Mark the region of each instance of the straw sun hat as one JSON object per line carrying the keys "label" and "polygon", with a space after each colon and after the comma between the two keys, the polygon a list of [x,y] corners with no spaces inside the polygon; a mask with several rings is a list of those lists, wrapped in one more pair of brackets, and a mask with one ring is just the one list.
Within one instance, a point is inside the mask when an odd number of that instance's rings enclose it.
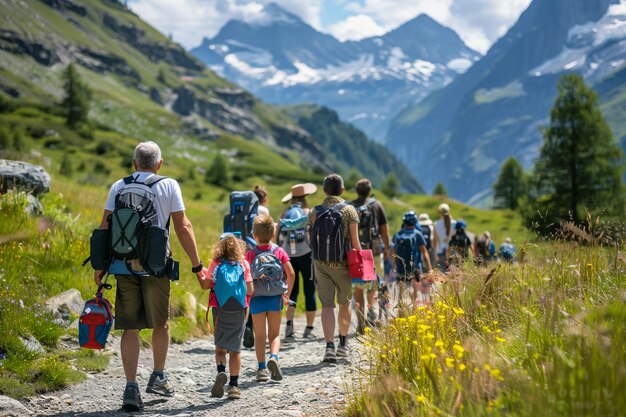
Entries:
{"label": "straw sun hat", "polygon": [[281,202],[285,203],[289,202],[292,198],[297,197],[303,197],[315,193],[317,190],[317,186],[312,183],[305,183],[303,184],[297,184],[292,186],[292,190],[281,199]]}

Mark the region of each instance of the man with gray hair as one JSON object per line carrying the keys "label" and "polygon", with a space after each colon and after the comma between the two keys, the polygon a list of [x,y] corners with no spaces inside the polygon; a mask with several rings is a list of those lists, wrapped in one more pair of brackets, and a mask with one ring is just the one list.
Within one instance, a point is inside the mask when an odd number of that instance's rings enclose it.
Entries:
{"label": "man with gray hair", "polygon": [[[152,342],[154,369],[147,386],[146,392],[166,396],[173,396],[174,390],[164,371],[170,339],[169,322],[170,280],[165,277],[153,276],[143,270],[143,266],[136,258],[129,263],[114,260],[109,267],[108,272],[115,275],[117,282],[115,310],[116,315],[115,328],[123,330],[120,350],[127,383],[124,391],[122,409],[129,411],[140,411],[143,406],[137,382],[137,371],[140,348],[139,330],[148,328],[153,329]],[[163,163],[159,146],[153,141],[139,143],[135,148],[133,162],[135,172],[129,177],[117,181],[111,186],[99,229],[109,229],[110,217],[115,209],[116,196],[128,183],[139,183],[149,185],[154,195],[154,205],[159,226],[168,228],[171,219],[177,236],[192,265],[192,272],[202,277],[208,272],[200,260],[191,221],[186,217],[180,186],[174,179],[156,176]],[[94,274],[94,282],[99,286],[106,271],[97,269]],[[167,243],[167,253],[171,254],[168,238]]]}

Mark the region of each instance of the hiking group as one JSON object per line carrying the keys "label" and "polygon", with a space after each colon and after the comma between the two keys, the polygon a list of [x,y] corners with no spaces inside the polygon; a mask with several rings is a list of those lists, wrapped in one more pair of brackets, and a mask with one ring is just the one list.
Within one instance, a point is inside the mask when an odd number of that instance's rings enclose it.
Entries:
{"label": "hiking group", "polygon": [[[374,307],[378,296],[379,318],[389,313],[392,289],[396,282],[411,285],[414,306],[428,305],[433,284],[431,259],[442,270],[468,257],[471,248],[476,259],[486,263],[495,257],[495,248],[487,231],[473,244],[465,232],[466,222],[454,220],[446,203],[439,206],[440,219],[434,225],[427,214],[406,213],[400,230],[390,239],[388,220],[382,204],[372,196],[372,184],[365,178],[356,183],[357,199],[349,203],[340,197],[346,191],[341,176],[332,173],[323,179],[324,201],[309,210],[306,197],[317,191],[315,184],[297,184],[281,201],[287,205],[276,224],[267,208],[269,197],[264,187],[258,186],[252,192],[232,192],[230,198],[230,211],[224,218],[224,232],[213,245],[211,262],[206,268],[200,258],[192,225],[187,217],[180,187],[176,180],[157,175],[163,163],[160,149],[155,142],[142,142],[136,146],[133,159],[134,173],[111,186],[100,225],[91,236],[91,264],[94,269],[94,281],[100,288],[110,273],[116,277],[115,329],[123,330],[120,349],[126,384],[123,394],[122,409],[135,412],[143,408],[137,377],[141,329],[152,329],[153,371],[147,383],[146,392],[166,396],[174,396],[174,388],[164,371],[170,339],[169,312],[171,281],[179,279],[178,262],[173,261],[169,241],[170,222],[202,288],[209,291],[207,321],[215,339],[215,357],[217,372],[211,391],[213,397],[240,398],[239,379],[242,346],[255,349],[258,365],[255,378],[259,382],[283,380],[280,358],[282,310],[286,308],[285,341],[295,341],[294,316],[300,288],[305,298],[306,326],[301,333],[304,340],[313,334],[318,298],[321,304],[321,322],[325,346],[321,361],[333,363],[349,356],[348,335],[352,317],[353,297],[359,333],[377,320]],[[376,259],[383,258],[379,280],[353,283],[347,259],[349,251],[370,249]],[[515,248],[508,239],[498,252],[503,259],[512,260]],[[339,336],[335,345],[336,326]]]}

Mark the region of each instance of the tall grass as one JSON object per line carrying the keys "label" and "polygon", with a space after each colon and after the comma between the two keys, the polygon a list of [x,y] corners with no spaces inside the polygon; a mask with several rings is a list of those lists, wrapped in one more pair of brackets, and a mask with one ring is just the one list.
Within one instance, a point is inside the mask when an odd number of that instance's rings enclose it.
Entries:
{"label": "tall grass", "polygon": [[529,246],[524,249],[526,262],[521,264],[502,264],[480,269],[469,264],[450,273],[448,282],[442,286],[433,308],[421,308],[412,316],[398,318],[385,328],[368,330],[364,338],[366,364],[359,372],[354,390],[349,395],[347,416],[421,416],[444,415],[473,416],[483,415],[610,416],[626,415],[626,351],[624,325],[626,321],[626,260],[618,247],[589,246],[578,243],[558,241]]}

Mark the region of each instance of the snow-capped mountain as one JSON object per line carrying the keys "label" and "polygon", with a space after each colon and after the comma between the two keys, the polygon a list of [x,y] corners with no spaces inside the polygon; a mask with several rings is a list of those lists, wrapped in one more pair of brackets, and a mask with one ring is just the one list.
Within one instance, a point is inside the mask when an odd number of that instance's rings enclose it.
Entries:
{"label": "snow-capped mountain", "polygon": [[358,126],[374,139],[382,139],[391,117],[408,101],[423,97],[430,92],[447,84],[473,64],[479,57],[478,53],[468,48],[454,31],[441,25],[426,15],[421,15],[385,35],[356,42],[341,42],[331,36],[317,31],[299,18],[271,2],[251,21],[230,20],[213,39],[204,39],[200,46],[191,50],[195,55],[220,74],[252,91],[267,101],[284,104],[314,102],[336,109],[342,117]]}
{"label": "snow-capped mountain", "polygon": [[578,71],[599,94],[601,106],[615,135],[626,146],[626,0],[534,0],[507,34],[497,41],[484,57],[442,90],[404,109],[390,124],[387,146],[410,166],[428,191],[439,181],[443,181],[451,196],[473,203],[483,201],[490,193],[502,162],[513,154],[528,168],[538,154],[542,141],[540,126],[547,124],[549,113],[557,94],[556,86],[561,74]]}

